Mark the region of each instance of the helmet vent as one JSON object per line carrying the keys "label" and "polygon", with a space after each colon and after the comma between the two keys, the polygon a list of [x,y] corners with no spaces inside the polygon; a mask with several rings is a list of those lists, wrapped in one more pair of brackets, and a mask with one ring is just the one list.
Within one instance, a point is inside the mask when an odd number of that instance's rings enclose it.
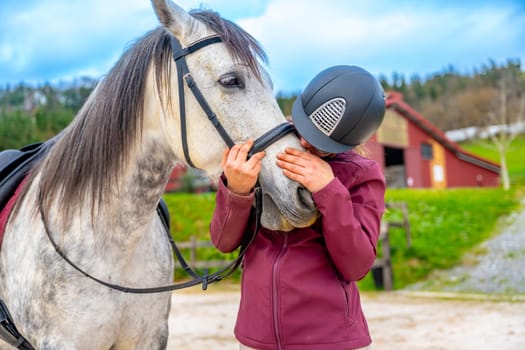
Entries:
{"label": "helmet vent", "polygon": [[329,137],[335,129],[342,118],[344,114],[346,107],[346,100],[340,97],[337,97],[326,102],[315,110],[309,117],[317,128],[321,131]]}

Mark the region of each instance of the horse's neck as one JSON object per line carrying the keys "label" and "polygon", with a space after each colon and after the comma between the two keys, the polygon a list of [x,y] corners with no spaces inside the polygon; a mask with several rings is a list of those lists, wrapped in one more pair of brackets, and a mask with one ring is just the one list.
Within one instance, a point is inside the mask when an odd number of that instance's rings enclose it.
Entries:
{"label": "horse's neck", "polygon": [[[89,266],[87,271],[101,277],[116,271],[122,276],[135,273],[152,263],[151,258],[166,245],[164,228],[157,216],[156,207],[162,195],[172,167],[171,154],[154,143],[150,142],[131,154],[127,167],[122,172],[117,182],[119,186],[99,205],[95,205],[94,216],[91,215],[92,201],[86,200],[72,218],[71,222],[64,227],[57,207],[53,205],[45,218],[48,232],[64,250],[66,255],[84,269]],[[40,220],[40,216],[31,215],[29,210],[23,210],[16,216],[19,223],[28,220]],[[37,201],[38,176],[26,199]],[[49,248],[48,240],[42,240],[43,244]],[[94,260],[98,261],[97,266],[91,266]],[[169,248],[164,256],[170,257]],[[46,230],[43,225],[38,225],[42,230]],[[152,276],[153,279],[158,278],[157,274]],[[111,265],[111,269],[103,268]],[[14,225],[20,227],[24,225]]]}
{"label": "horse's neck", "polygon": [[126,170],[119,181],[120,187],[116,194],[108,199],[110,202],[105,204],[109,208],[112,218],[110,218],[108,223],[116,229],[121,229],[127,232],[133,231],[149,224],[156,213],[156,208],[160,199],[163,194],[173,166],[172,156],[168,150],[164,148],[158,143],[150,141],[146,141],[133,153]]}
{"label": "horse's neck", "polygon": [[[133,245],[146,233],[156,228],[156,208],[163,193],[173,165],[173,156],[168,149],[161,146],[157,141],[145,141],[131,153],[125,168],[120,170],[118,178],[114,180],[116,185],[112,192],[105,195],[100,203],[89,196],[75,212],[74,218],[70,225],[63,226],[62,217],[56,210],[50,210],[46,219],[53,231],[62,232],[63,236],[85,236],[80,239],[87,243],[91,240],[99,241],[100,245],[109,247],[116,245],[123,247],[127,245]],[[36,199],[36,187],[33,194]],[[94,231],[93,236],[87,231]]]}

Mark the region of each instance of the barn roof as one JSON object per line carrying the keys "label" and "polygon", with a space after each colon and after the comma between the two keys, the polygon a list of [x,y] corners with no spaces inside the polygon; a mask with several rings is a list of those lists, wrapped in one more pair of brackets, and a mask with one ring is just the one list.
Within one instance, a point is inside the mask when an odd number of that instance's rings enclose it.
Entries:
{"label": "barn roof", "polygon": [[458,144],[447,137],[445,133],[438,128],[407,104],[403,99],[403,95],[398,92],[387,92],[386,107],[390,109],[394,110],[428,134],[445,148],[454,154],[460,159],[467,162],[494,172],[499,174],[500,168],[499,164],[478,156],[464,149]]}

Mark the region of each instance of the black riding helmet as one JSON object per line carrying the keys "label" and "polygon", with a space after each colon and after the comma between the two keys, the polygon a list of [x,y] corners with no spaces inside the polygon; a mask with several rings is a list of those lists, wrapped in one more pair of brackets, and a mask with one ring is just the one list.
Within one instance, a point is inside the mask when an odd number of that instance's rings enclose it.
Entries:
{"label": "black riding helmet", "polygon": [[293,122],[300,135],[310,144],[321,151],[332,153],[340,153],[348,150],[364,142],[375,132],[382,122],[385,111],[385,96],[383,88],[375,77],[362,68],[355,66],[345,66],[341,65],[328,68],[319,73],[306,87],[302,93],[293,104],[292,113]]}

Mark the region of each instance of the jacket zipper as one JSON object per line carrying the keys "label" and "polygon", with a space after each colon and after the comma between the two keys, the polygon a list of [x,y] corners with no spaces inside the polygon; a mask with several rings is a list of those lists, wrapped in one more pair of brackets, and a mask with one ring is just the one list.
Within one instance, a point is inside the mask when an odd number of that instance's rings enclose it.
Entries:
{"label": "jacket zipper", "polygon": [[272,269],[272,293],[273,301],[272,306],[274,326],[274,331],[278,350],[282,350],[282,343],[280,331],[279,312],[279,305],[278,298],[279,294],[278,289],[278,277],[280,265],[279,262],[285,251],[287,247],[287,239],[288,235],[284,234],[283,242],[280,250],[274,261]]}
{"label": "jacket zipper", "polygon": [[341,280],[340,281],[340,285],[342,290],[344,303],[345,307],[344,313],[345,319],[344,318],[345,324],[345,328],[349,327],[350,323],[350,313],[349,315],[350,305],[349,296],[345,287],[345,283]]}

